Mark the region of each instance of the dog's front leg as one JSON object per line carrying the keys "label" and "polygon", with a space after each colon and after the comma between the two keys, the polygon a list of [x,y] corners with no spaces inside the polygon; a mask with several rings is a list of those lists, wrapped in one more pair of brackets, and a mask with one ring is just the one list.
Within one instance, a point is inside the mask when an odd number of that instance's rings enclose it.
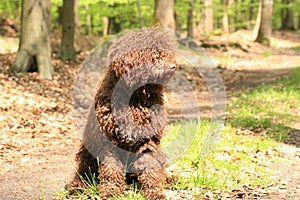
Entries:
{"label": "dog's front leg", "polygon": [[159,158],[163,157],[160,155],[158,155],[162,153],[145,153],[139,158],[135,161],[134,165],[135,171],[139,172],[137,176],[137,180],[142,190],[143,195],[148,199],[163,199],[166,197],[163,193],[163,189],[162,185],[165,179],[166,178],[162,160]]}
{"label": "dog's front leg", "polygon": [[107,199],[111,197],[116,195],[117,196],[123,193],[127,187],[125,174],[124,171],[124,167],[122,163],[118,158],[117,154],[113,151],[109,152],[104,156],[103,160],[99,166],[99,176],[98,174],[99,183],[97,187],[99,192],[99,196],[103,199]]}
{"label": "dog's front leg", "polygon": [[163,190],[162,183],[164,180],[165,175],[163,170],[157,170],[155,171],[147,172],[139,174],[138,177],[138,181],[141,185],[142,189],[142,194],[148,199],[164,199],[166,198],[164,194],[163,195]]}

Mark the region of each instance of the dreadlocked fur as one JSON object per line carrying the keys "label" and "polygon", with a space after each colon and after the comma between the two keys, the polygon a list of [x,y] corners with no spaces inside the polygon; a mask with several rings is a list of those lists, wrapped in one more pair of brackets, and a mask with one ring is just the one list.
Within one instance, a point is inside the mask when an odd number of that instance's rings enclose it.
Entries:
{"label": "dreadlocked fur", "polygon": [[102,199],[106,199],[114,195],[123,193],[128,188],[128,184],[133,182],[139,186],[145,197],[149,199],[164,198],[162,190],[162,183],[165,178],[164,172],[165,156],[160,150],[160,143],[163,133],[163,128],[166,121],[166,114],[163,108],[163,85],[172,77],[178,65],[175,59],[175,46],[169,34],[157,28],[148,28],[135,31],[128,31],[115,43],[109,49],[106,62],[107,70],[97,87],[97,92],[86,124],[81,147],[77,155],[78,169],[74,179],[67,185],[70,190],[74,188],[85,188],[80,176],[89,179],[93,173],[97,176],[99,194]]}

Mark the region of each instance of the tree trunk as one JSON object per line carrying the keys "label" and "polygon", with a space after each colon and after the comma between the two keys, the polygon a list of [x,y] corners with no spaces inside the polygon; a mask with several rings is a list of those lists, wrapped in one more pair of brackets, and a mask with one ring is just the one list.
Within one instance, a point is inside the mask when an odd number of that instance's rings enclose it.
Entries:
{"label": "tree trunk", "polygon": [[201,34],[205,33],[204,25],[205,23],[205,15],[204,0],[202,0],[198,3],[200,3],[200,10],[199,8],[200,15],[199,13],[200,17],[196,22],[196,25],[194,29],[195,29],[194,37],[197,38],[198,38],[202,35]]}
{"label": "tree trunk", "polygon": [[251,5],[249,7],[249,27],[252,28],[253,24],[252,26],[252,22],[254,17],[254,6],[253,5],[255,1],[253,0],[251,0],[250,3]]}
{"label": "tree trunk", "polygon": [[290,30],[294,30],[296,29],[294,17],[294,0],[288,0],[288,2],[287,2],[289,7],[287,9],[285,14],[284,21],[282,21],[282,29]]}
{"label": "tree trunk", "polygon": [[285,15],[286,11],[286,8],[284,7],[286,3],[286,0],[281,0],[281,3],[283,6],[280,11],[281,26],[281,29],[284,29],[285,22],[285,18],[286,14]]}
{"label": "tree trunk", "polygon": [[225,33],[229,34],[230,32],[230,24],[233,24],[233,20],[234,21],[232,17],[230,18],[228,14],[228,7],[232,5],[234,2],[234,0],[222,0],[223,12],[224,13],[222,19],[222,23],[223,29],[225,32]]}
{"label": "tree trunk", "polygon": [[[79,0],[74,0],[74,14],[75,30],[75,36],[79,36],[81,35],[80,32],[80,18],[78,10],[79,6]],[[80,37],[75,37],[78,38]]]}
{"label": "tree trunk", "polygon": [[102,18],[103,24],[103,30],[102,35],[104,36],[108,35],[109,30],[108,32],[109,21],[108,17],[104,17]]}
{"label": "tree trunk", "polygon": [[272,33],[272,10],[273,0],[261,0],[259,6],[259,10],[256,25],[254,32],[255,36],[255,41],[265,45],[270,46],[270,41]]}
{"label": "tree trunk", "polygon": [[144,26],[144,22],[142,13],[141,9],[140,2],[139,0],[136,0],[137,7],[138,11],[140,24],[140,28],[143,28]]}
{"label": "tree trunk", "polygon": [[[75,22],[74,26],[75,30],[74,31],[74,50],[79,49],[83,46],[82,45],[84,39],[82,39],[80,27],[80,18],[78,10],[79,8],[79,0],[74,0],[74,24]],[[75,55],[76,57],[76,52]]]}
{"label": "tree trunk", "polygon": [[174,0],[155,0],[155,6],[154,19],[154,23],[159,23],[162,27],[167,28],[174,30],[175,30],[174,10]]}
{"label": "tree trunk", "polygon": [[212,5],[213,7],[213,1],[211,0],[204,0],[205,12],[204,10],[205,15],[204,22],[204,31],[207,33],[209,33],[213,31],[213,10]]}
{"label": "tree trunk", "polygon": [[194,0],[191,0],[189,4],[189,7],[187,19],[187,24],[188,36],[192,38],[194,37],[194,33],[192,32],[194,32],[193,25],[194,25],[193,20],[194,4]]}
{"label": "tree trunk", "polygon": [[[91,35],[92,33],[92,29],[91,18],[91,14],[87,13],[86,16],[86,29],[87,27],[86,31],[87,35]],[[89,5],[87,5],[85,6],[86,10],[89,10]]]}
{"label": "tree trunk", "polygon": [[[41,79],[52,79],[53,72],[53,68],[51,64],[50,32],[50,0],[22,0],[21,32],[21,36],[20,40],[19,49],[15,60],[10,69],[11,72],[16,73],[20,72],[23,73],[38,70]],[[35,67],[34,63],[37,65]]]}
{"label": "tree trunk", "polygon": [[60,55],[62,60],[73,60],[75,59],[74,40],[75,23],[74,12],[74,0],[64,0],[63,3],[63,24],[62,31],[61,50],[61,55]]}
{"label": "tree trunk", "polygon": [[[241,19],[244,17],[242,16],[241,15],[241,0],[237,0],[236,4],[237,4],[236,12],[235,17],[235,23],[236,21],[239,25],[238,29],[239,28],[242,28],[240,24],[240,23],[245,20]],[[236,28],[234,25],[232,28],[232,31],[235,31],[236,29]]]}
{"label": "tree trunk", "polygon": [[174,14],[175,26],[175,30],[179,32],[181,32],[181,25],[179,16],[177,12],[175,11],[174,10]]}
{"label": "tree trunk", "polygon": [[15,12],[15,20],[19,20],[20,15],[20,11],[19,13],[20,9],[19,11],[20,7],[20,2],[19,1],[15,1],[15,5],[16,9]]}
{"label": "tree trunk", "polygon": [[297,29],[300,29],[300,12],[298,15],[298,24]]}
{"label": "tree trunk", "polygon": [[229,23],[228,10],[228,6],[227,2],[228,4],[227,0],[222,0],[223,12],[224,13],[222,19],[222,23],[223,29],[228,35],[230,31],[229,28]]}
{"label": "tree trunk", "polygon": [[122,28],[121,24],[120,22],[116,22],[116,17],[109,17],[108,20],[109,18],[108,23],[108,34],[115,34],[121,32]]}

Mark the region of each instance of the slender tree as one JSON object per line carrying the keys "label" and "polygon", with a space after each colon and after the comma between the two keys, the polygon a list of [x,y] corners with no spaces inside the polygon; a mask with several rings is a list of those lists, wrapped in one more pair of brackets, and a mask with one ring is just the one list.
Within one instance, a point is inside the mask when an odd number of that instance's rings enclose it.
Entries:
{"label": "slender tree", "polygon": [[74,0],[74,15],[75,31],[75,37],[79,38],[80,34],[81,36],[80,29],[80,18],[78,10],[79,6],[79,0]]}
{"label": "slender tree", "polygon": [[74,7],[74,0],[64,0],[63,3],[63,8],[62,31],[61,50],[61,58],[64,60],[74,60],[75,58],[74,39],[75,28]]}
{"label": "slender tree", "polygon": [[194,0],[191,0],[189,3],[189,8],[188,12],[187,21],[188,36],[192,38],[194,37],[194,28],[193,30],[194,23],[193,19],[194,15],[193,12],[194,14]]}
{"label": "slender tree", "polygon": [[108,17],[104,17],[102,18],[103,26],[103,33],[102,31],[103,36],[106,36],[108,34],[109,30],[108,31],[109,23],[109,18]]}
{"label": "slender tree", "polygon": [[160,23],[162,26],[163,27],[175,30],[175,26],[174,11],[174,0],[155,0],[155,6],[154,19],[154,23]]}
{"label": "slender tree", "polygon": [[197,19],[195,23],[194,34],[194,38],[199,38],[201,34],[205,33],[205,11],[204,0],[200,0],[200,2],[196,2],[200,4],[200,7],[199,12],[196,12],[198,15]]}
{"label": "slender tree", "polygon": [[50,32],[50,0],[23,0],[22,3],[21,28],[21,36],[19,45],[19,49],[17,53],[16,58],[10,69],[11,73],[25,72],[38,70],[41,79],[52,79],[53,72],[53,68],[51,64]]}
{"label": "slender tree", "polygon": [[300,12],[298,15],[298,24],[297,28],[300,29]]}
{"label": "slender tree", "polygon": [[204,4],[205,8],[204,13],[205,17],[204,15],[204,28],[206,33],[212,32],[213,30],[213,7],[212,9],[213,4],[213,0],[204,0]]}
{"label": "slender tree", "polygon": [[252,22],[254,18],[254,8],[253,3],[254,5],[254,0],[250,0],[249,13],[249,27],[252,27],[253,26]]}
{"label": "slender tree", "polygon": [[228,7],[232,5],[234,2],[234,0],[221,0],[223,8],[223,12],[222,23],[223,29],[227,34],[230,33],[230,23],[228,11]]}
{"label": "slender tree", "polygon": [[282,6],[280,10],[280,15],[281,25],[281,29],[284,29],[284,27],[283,27],[285,23],[285,19],[286,7],[285,8],[286,2],[288,0],[281,0],[281,4]]}
{"label": "slender tree", "polygon": [[[92,33],[92,21],[91,17],[92,18],[90,13],[87,13],[85,18],[86,22],[86,31],[87,35],[91,35]],[[87,10],[89,10],[90,6],[88,5],[86,5],[85,8]]]}
{"label": "slender tree", "polygon": [[[106,33],[110,34],[114,34],[118,33],[122,31],[122,24],[120,18],[121,20],[123,16],[113,15],[114,16],[109,16],[108,19],[108,28],[107,26],[108,32]],[[118,3],[114,3],[114,4],[109,5],[109,8],[112,10],[117,10],[121,8],[121,7],[123,8],[122,4]]]}
{"label": "slender tree", "polygon": [[144,26],[144,22],[142,13],[141,9],[140,2],[139,0],[136,0],[137,7],[139,16],[140,26],[142,29]]}
{"label": "slender tree", "polygon": [[221,0],[223,9],[223,13],[222,22],[223,29],[228,35],[229,31],[229,26],[228,11],[227,4],[227,0]]}
{"label": "slender tree", "polygon": [[175,30],[179,32],[181,31],[181,24],[179,15],[174,9],[174,14],[175,26]]}
{"label": "slender tree", "polygon": [[259,10],[257,19],[256,24],[255,30],[254,31],[255,41],[263,44],[269,46],[272,33],[272,12],[273,0],[261,0],[259,6]]}
{"label": "slender tree", "polygon": [[282,29],[291,30],[295,30],[296,28],[294,17],[294,7],[295,5],[294,0],[287,0],[288,8],[287,8],[281,24]]}

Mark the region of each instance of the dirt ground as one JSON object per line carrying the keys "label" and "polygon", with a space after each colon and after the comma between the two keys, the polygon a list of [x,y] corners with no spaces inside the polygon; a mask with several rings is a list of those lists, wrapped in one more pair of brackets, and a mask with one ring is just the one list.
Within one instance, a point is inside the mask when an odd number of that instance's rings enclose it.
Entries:
{"label": "dirt ground", "polygon": [[[54,199],[56,192],[63,190],[65,184],[71,177],[74,170],[73,159],[80,143],[80,139],[74,128],[72,113],[72,87],[78,67],[86,55],[80,55],[77,62],[64,62],[54,59],[53,64],[56,73],[53,81],[45,81],[39,80],[36,73],[14,77],[8,74],[8,69],[14,58],[14,54],[0,54],[0,131],[0,199],[7,200],[24,199]],[[265,47],[250,41],[250,31],[240,31],[227,37],[212,37],[202,43],[211,45],[207,47],[208,54],[212,57],[222,76],[228,98],[234,92],[239,92],[247,88],[253,88],[258,85],[269,83],[286,76],[300,64],[300,50],[292,50],[291,48],[300,46],[300,32],[275,32],[272,40],[273,48]],[[279,178],[277,183],[272,186],[269,191],[255,191],[250,188],[240,188],[225,199],[300,199],[300,123],[294,125],[293,130],[286,142],[279,145],[283,155],[294,161],[293,164],[283,163],[268,165],[269,168],[274,169],[274,176]],[[200,102],[201,112],[206,116],[207,90],[198,87],[197,95]],[[165,191],[170,199],[190,199],[188,191]],[[167,104],[171,120],[177,118],[179,109],[171,99]],[[199,82],[191,75],[190,80],[196,87]],[[208,199],[213,195],[208,193],[202,199]]]}

